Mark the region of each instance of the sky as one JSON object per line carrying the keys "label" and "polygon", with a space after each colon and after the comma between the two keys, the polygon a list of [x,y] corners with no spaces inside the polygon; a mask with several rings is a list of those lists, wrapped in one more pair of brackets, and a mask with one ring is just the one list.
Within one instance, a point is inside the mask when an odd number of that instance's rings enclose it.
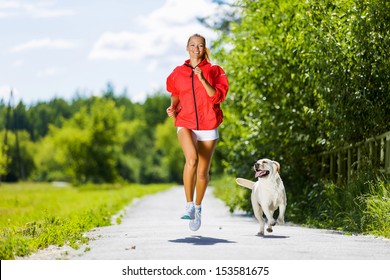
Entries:
{"label": "sky", "polygon": [[134,102],[143,102],[147,96],[161,90],[165,91],[166,78],[176,65],[182,64],[188,57],[185,47],[189,36],[195,33],[200,33],[206,37],[208,46],[217,38],[216,32],[203,26],[197,21],[197,17],[206,17],[215,18],[222,13],[211,0],[36,0],[0,0],[0,99],[7,103],[12,89],[14,104],[21,100],[27,105],[48,101],[56,97],[71,100],[77,93],[83,96],[100,95],[107,87],[108,82],[112,84],[116,94],[125,94]]}

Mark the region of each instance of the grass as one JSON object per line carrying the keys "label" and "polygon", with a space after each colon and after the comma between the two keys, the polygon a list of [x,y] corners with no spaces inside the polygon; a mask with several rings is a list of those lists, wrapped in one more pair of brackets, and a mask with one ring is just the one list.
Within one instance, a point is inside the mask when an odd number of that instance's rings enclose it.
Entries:
{"label": "grass", "polygon": [[363,195],[358,198],[358,202],[362,211],[363,215],[362,222],[362,227],[365,231],[370,232],[375,235],[386,236],[384,237],[390,238],[390,184],[386,184],[383,180],[376,183],[370,181],[370,190],[369,194]]}
{"label": "grass", "polygon": [[[56,187],[48,183],[18,183],[14,184],[0,184],[0,260],[13,259],[17,256],[26,256],[37,250],[52,245],[62,246],[66,244],[76,248],[79,244],[88,242],[82,234],[95,227],[111,225],[111,217],[128,204],[135,198],[165,190],[173,186],[168,184],[150,185],[139,185],[135,184],[121,185],[88,185],[77,187],[68,186],[64,187]],[[120,223],[119,216],[115,222]]]}
{"label": "grass", "polygon": [[252,212],[252,208],[250,200],[251,191],[248,189],[237,185],[234,177],[227,175],[217,178],[213,179],[210,183],[210,185],[214,186],[214,195],[220,199],[225,202],[225,203],[229,208],[230,212],[234,212],[235,209],[240,209],[245,211],[249,213]]}

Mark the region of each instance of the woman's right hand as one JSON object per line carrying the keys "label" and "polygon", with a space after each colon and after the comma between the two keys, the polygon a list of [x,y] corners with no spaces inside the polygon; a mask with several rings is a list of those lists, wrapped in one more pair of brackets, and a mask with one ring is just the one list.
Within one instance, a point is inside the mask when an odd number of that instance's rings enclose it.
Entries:
{"label": "woman's right hand", "polygon": [[174,106],[169,106],[166,110],[166,112],[169,117],[174,118],[176,115],[175,108],[172,107]]}

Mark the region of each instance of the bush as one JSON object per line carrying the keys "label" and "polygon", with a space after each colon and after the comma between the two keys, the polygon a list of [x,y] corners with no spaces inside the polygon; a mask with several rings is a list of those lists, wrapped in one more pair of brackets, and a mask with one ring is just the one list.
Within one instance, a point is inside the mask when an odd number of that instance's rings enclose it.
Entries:
{"label": "bush", "polygon": [[361,220],[361,228],[363,232],[371,233],[375,235],[386,236],[384,237],[390,238],[390,183],[383,180],[378,180],[369,182],[370,190],[368,194],[364,194],[357,198],[358,203],[359,203],[362,215]]}

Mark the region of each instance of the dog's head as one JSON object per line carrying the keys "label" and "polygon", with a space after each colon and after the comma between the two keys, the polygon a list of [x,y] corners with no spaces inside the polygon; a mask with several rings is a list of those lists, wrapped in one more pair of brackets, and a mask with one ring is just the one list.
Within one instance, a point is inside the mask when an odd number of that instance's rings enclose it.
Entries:
{"label": "dog's head", "polygon": [[277,162],[272,160],[266,159],[260,159],[254,164],[255,178],[263,178],[269,176],[273,176],[280,172],[280,164]]}

